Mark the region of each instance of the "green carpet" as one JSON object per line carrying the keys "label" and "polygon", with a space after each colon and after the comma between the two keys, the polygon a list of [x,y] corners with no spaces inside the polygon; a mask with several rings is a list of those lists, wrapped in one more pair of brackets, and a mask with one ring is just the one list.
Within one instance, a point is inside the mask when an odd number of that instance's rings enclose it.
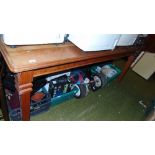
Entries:
{"label": "green carpet", "polygon": [[[33,121],[40,120],[44,121],[44,120],[48,121],[49,120],[74,121],[78,120],[93,121],[102,121],[106,120],[110,121],[119,120],[134,120],[144,120],[145,117],[144,112],[145,111],[144,107],[139,104],[140,100],[141,102],[142,100],[145,105],[148,105],[155,96],[155,80],[153,76],[149,81],[145,80],[138,75],[132,71],[130,70],[125,77],[121,83],[118,83],[117,80],[112,81],[112,82],[105,87],[95,92],[90,92],[87,97],[86,97],[82,99],[72,99],[63,103],[50,108],[50,110],[44,113],[31,117],[32,122]],[[121,69],[124,64],[124,61],[118,61],[114,63],[117,64]]]}

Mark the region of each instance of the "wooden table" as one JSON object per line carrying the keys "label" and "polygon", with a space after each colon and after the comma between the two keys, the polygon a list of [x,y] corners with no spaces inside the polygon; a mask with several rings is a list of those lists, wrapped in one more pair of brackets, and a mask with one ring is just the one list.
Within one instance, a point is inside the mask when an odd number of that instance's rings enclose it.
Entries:
{"label": "wooden table", "polygon": [[78,67],[80,67],[96,63],[103,62],[110,60],[118,59],[119,58],[128,56],[128,60],[121,75],[120,75],[119,79],[120,81],[129,68],[131,64],[134,60],[134,54],[136,51],[140,51],[140,47],[117,47],[115,50],[111,51],[88,52],[84,52],[74,45],[70,43],[60,44],[59,45],[53,44],[46,45],[26,46],[18,46],[15,48],[11,48],[0,41],[0,50],[3,57],[8,67],[15,75],[15,86],[18,91],[21,103],[22,115],[22,120],[30,120],[30,94],[32,90],[33,82],[33,78],[40,76],[67,70]]}

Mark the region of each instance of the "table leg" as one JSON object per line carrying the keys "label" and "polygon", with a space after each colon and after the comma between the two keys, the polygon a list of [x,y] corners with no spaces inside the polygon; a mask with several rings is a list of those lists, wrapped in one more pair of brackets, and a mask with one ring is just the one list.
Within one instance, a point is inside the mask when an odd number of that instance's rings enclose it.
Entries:
{"label": "table leg", "polygon": [[32,90],[33,72],[31,71],[27,71],[29,72],[24,72],[16,74],[15,79],[15,83],[17,91],[18,90],[20,102],[21,104],[22,115],[22,119],[23,121],[27,121],[30,120],[30,95]]}
{"label": "table leg", "polygon": [[124,68],[121,74],[118,78],[118,81],[121,82],[121,81],[126,74],[129,69],[131,65],[134,61],[136,57],[134,55],[130,55],[132,56],[129,56]]}

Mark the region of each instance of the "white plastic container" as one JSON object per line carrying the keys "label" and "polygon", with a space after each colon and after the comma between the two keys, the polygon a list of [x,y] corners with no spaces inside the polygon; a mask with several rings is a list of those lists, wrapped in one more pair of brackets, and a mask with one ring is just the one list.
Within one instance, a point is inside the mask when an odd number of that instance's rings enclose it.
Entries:
{"label": "white plastic container", "polygon": [[68,38],[68,39],[81,49],[84,51],[92,51],[109,50],[113,50],[115,47],[120,37],[120,34],[91,34],[86,35],[82,34],[70,34]]}
{"label": "white plastic container", "polygon": [[121,34],[120,38],[117,44],[117,46],[128,46],[133,45],[138,36],[138,34]]}
{"label": "white plastic container", "polygon": [[64,39],[65,34],[57,34],[47,33],[31,34],[17,34],[19,33],[13,34],[14,33],[10,34],[11,33],[7,34],[7,33],[2,35],[2,38],[5,44],[10,45],[21,45],[38,44],[42,44],[57,43],[61,43],[65,40]]}

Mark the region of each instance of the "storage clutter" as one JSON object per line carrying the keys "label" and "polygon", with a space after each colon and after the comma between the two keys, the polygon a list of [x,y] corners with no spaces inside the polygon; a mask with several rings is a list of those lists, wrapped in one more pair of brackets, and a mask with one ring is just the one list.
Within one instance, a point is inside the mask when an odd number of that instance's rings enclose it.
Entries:
{"label": "storage clutter", "polygon": [[[14,75],[11,73],[7,73],[4,79],[4,85],[6,97],[7,104],[8,108],[9,116],[10,120],[17,121],[21,120],[22,116],[20,102],[20,98],[17,91],[15,87],[14,79]],[[50,94],[44,89],[42,88],[40,92],[36,92],[31,98],[31,103],[30,110],[31,116],[34,115],[35,115],[48,110],[50,106],[51,98]]]}
{"label": "storage clutter", "polygon": [[[95,65],[79,69],[75,69],[71,71],[58,74],[50,75],[49,76],[36,78],[33,83],[33,91],[31,94],[31,101],[30,112],[31,116],[35,115],[48,110],[50,107],[58,104],[70,99],[74,97],[79,99],[84,97],[88,95],[89,91],[96,91],[101,88],[102,88],[112,80],[114,80],[121,72],[121,70],[116,66],[112,64],[102,64],[98,65]],[[6,96],[9,113],[10,120],[21,120],[22,116],[20,103],[20,99],[17,91],[14,86],[14,75],[10,73],[8,73],[5,78],[4,81],[4,85]],[[7,84],[10,83],[12,84]]]}

